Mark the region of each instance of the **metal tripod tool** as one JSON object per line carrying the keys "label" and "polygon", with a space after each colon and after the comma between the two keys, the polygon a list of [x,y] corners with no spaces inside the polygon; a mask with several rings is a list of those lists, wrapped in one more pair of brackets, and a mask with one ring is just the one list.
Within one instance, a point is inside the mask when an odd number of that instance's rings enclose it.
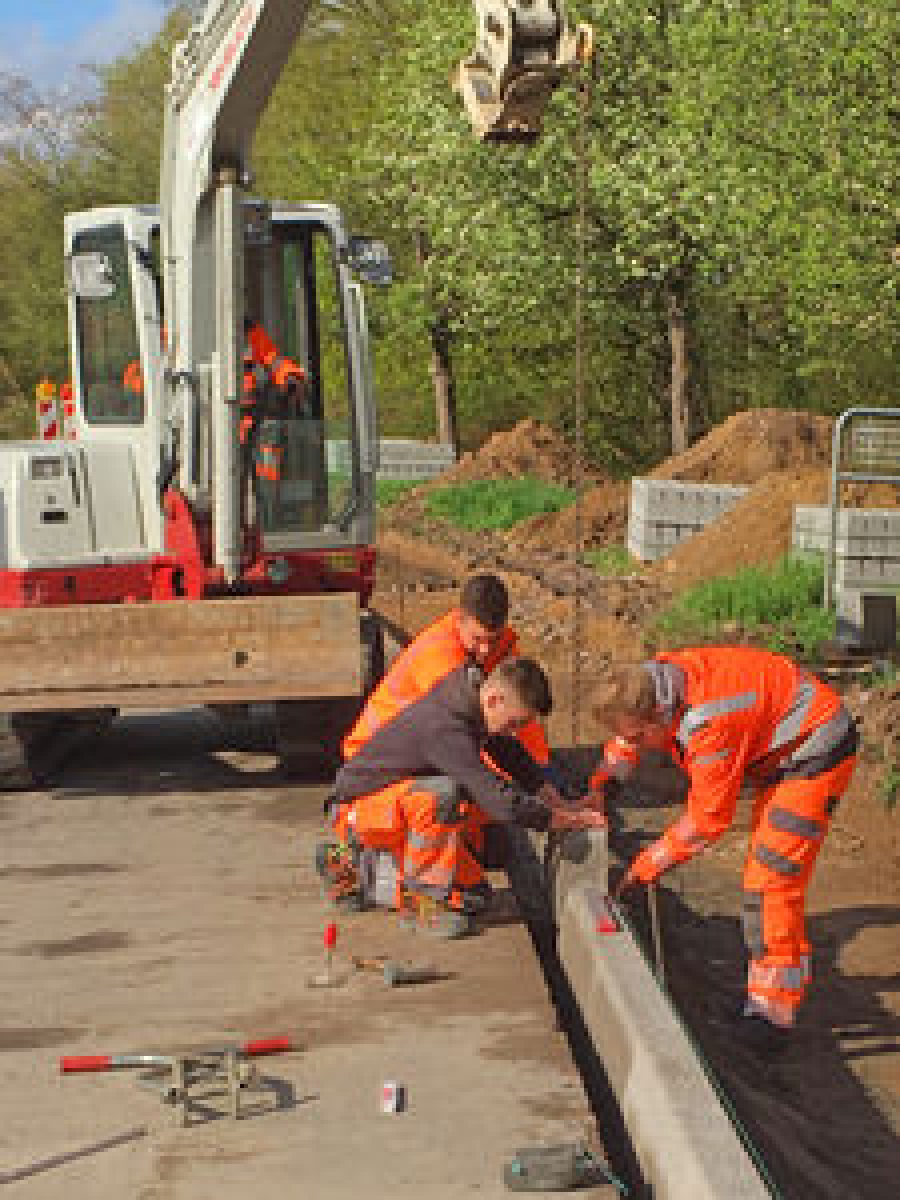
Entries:
{"label": "metal tripod tool", "polygon": [[234,1120],[240,1118],[241,1091],[259,1090],[259,1077],[257,1069],[251,1058],[293,1050],[293,1043],[289,1037],[273,1037],[239,1044],[167,1054],[157,1052],[65,1057],[60,1060],[60,1073],[91,1072],[128,1067],[145,1068],[138,1077],[139,1083],[158,1092],[163,1103],[174,1106],[181,1126],[189,1125],[190,1108],[200,1100],[200,1094],[227,1094],[230,1114]]}

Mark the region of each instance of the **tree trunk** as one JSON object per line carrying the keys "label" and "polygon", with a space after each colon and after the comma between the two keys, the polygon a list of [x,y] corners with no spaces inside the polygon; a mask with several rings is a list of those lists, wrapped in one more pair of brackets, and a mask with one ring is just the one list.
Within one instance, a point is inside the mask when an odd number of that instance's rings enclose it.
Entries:
{"label": "tree trunk", "polygon": [[683,284],[676,284],[669,289],[667,301],[668,323],[671,363],[670,393],[671,403],[671,431],[672,453],[677,454],[687,449],[690,443],[692,422],[687,327]]}
{"label": "tree trunk", "polygon": [[434,383],[438,435],[440,442],[451,445],[457,458],[459,453],[458,430],[449,336],[437,330],[432,330],[432,359],[430,369]]}
{"label": "tree trunk", "polygon": [[[459,456],[458,426],[451,352],[451,337],[448,326],[448,315],[444,312],[435,315],[430,329],[431,345],[431,362],[429,370],[433,380],[436,412],[436,420],[439,442],[453,446],[454,455]],[[427,239],[423,230],[417,230],[416,235],[416,258],[418,266],[423,267],[428,257]]]}

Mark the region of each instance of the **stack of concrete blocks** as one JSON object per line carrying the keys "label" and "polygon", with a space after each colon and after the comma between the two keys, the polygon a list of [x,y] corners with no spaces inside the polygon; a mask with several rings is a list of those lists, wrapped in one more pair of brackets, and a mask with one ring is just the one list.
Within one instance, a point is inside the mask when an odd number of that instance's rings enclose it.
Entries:
{"label": "stack of concrete blocks", "polygon": [[[404,480],[426,480],[442,473],[457,461],[452,445],[438,443],[428,443],[412,439],[382,438],[379,442],[379,457],[378,478]],[[329,439],[327,443],[327,461],[329,471],[337,473],[350,473],[350,450],[348,442],[343,439]]]}
{"label": "stack of concrete blocks", "polygon": [[633,477],[632,481],[627,540],[627,548],[632,555],[642,561],[653,561],[667,555],[678,544],[706,527],[732,508],[748,489],[741,486],[728,486]]}
{"label": "stack of concrete blocks", "polygon": [[[896,620],[897,599],[900,594],[900,508],[894,509],[838,509],[836,529],[834,575],[839,639],[883,648],[896,642]],[[794,513],[792,543],[794,551],[827,553],[831,518],[829,506],[796,506]]]}

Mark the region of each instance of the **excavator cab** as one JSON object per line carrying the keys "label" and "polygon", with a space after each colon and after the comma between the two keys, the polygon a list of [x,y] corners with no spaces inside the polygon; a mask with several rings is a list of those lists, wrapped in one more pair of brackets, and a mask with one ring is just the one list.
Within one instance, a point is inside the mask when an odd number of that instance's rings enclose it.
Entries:
{"label": "excavator cab", "polygon": [[254,487],[258,521],[266,548],[285,549],[311,535],[346,533],[371,505],[371,476],[375,443],[374,410],[362,291],[356,276],[377,253],[361,239],[344,239],[334,210],[322,205],[299,209],[277,209],[246,225],[244,307],[248,322],[259,323],[277,347],[279,355],[304,369],[304,384],[261,408],[256,434]]}

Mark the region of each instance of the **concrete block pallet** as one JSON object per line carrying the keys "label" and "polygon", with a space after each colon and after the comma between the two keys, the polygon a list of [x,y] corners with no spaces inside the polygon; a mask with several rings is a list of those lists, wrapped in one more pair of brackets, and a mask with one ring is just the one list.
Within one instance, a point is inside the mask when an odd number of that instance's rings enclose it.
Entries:
{"label": "concrete block pallet", "polygon": [[[457,461],[452,446],[440,443],[428,443],[413,439],[383,438],[379,442],[379,463],[377,472],[378,478],[405,480],[429,479],[443,472]],[[350,468],[350,453],[348,441],[341,439],[329,439],[327,443],[327,455],[328,469],[333,472],[348,472]]]}
{"label": "concrete block pallet", "polygon": [[730,510],[748,489],[740,486],[729,486],[640,478],[633,478],[627,538],[627,547],[631,554],[644,561],[651,561],[667,555],[677,544],[698,532]]}

